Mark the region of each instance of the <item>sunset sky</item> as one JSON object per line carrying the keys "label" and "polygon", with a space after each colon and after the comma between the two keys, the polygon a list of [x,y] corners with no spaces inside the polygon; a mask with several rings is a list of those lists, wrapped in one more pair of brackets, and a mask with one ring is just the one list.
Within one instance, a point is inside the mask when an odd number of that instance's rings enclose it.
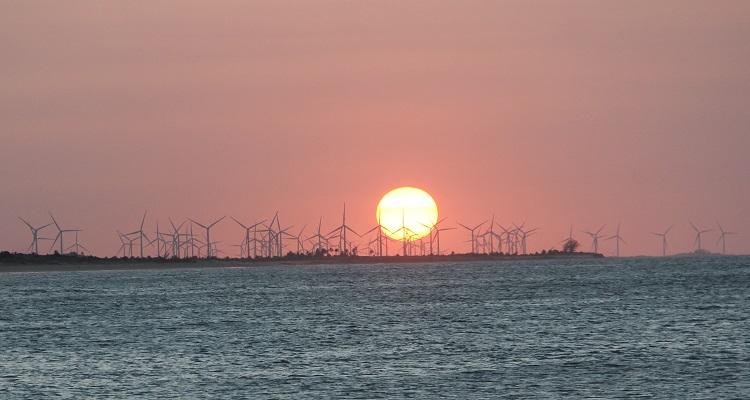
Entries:
{"label": "sunset sky", "polygon": [[[580,230],[602,230],[609,237],[621,222],[622,255],[661,255],[661,239],[651,234],[675,226],[669,236],[669,253],[693,251],[694,233],[688,222],[713,231],[703,235],[703,248],[717,252],[717,221],[734,234],[727,239],[727,253],[750,252],[750,1],[191,1],[148,2],[88,1],[16,1],[0,5],[0,250],[25,252],[32,238],[19,216],[38,226],[50,222],[50,210],[64,228],[83,228],[79,241],[99,256],[113,256],[121,246],[115,230],[135,231],[147,209],[146,231],[187,218],[209,222],[227,214],[247,223],[271,218],[278,209],[282,225],[312,233],[322,215],[324,232],[339,226],[345,201],[348,225],[362,233],[376,225],[375,207],[386,192],[400,186],[416,186],[432,194],[447,225],[475,225],[494,216],[500,224],[523,223],[541,229],[528,240],[530,251],[554,248],[573,225],[574,235],[590,251],[591,241]],[[210,233],[231,256],[245,232],[227,217]],[[461,228],[443,234],[442,248],[469,252],[468,233]],[[614,255],[614,241],[600,241],[601,252]],[[53,237],[57,231],[48,227],[41,236]]]}

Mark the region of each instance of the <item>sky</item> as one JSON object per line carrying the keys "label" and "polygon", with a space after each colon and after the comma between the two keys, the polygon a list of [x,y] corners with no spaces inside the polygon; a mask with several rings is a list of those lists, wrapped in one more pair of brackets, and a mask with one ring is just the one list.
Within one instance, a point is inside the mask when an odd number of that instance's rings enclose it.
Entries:
{"label": "sky", "polygon": [[[386,192],[400,186],[419,187],[433,195],[446,226],[476,225],[493,217],[497,223],[540,229],[527,240],[530,252],[557,247],[571,230],[587,251],[592,243],[582,229],[613,235],[619,222],[623,256],[661,255],[661,239],[650,233],[670,228],[668,253],[692,252],[695,236],[690,221],[703,230],[703,248],[719,252],[717,221],[725,230],[739,233],[727,237],[727,253],[750,254],[750,47],[750,2],[744,1],[163,1],[37,1],[3,2],[0,13],[0,250],[26,252],[32,236],[18,216],[37,226],[50,222],[51,211],[63,229],[82,228],[79,241],[97,256],[113,256],[121,246],[116,231],[136,231],[146,210],[145,231],[190,218],[205,224],[226,215],[248,223],[272,218],[277,210],[282,224],[312,235],[322,217],[322,232],[339,226],[345,202],[348,225],[363,233],[376,225],[375,207]],[[245,231],[227,217],[210,234],[232,256]],[[444,232],[441,248],[468,253],[468,232],[462,228]],[[600,252],[614,255],[614,240],[600,241]],[[54,237],[56,230],[47,227],[40,236]]]}

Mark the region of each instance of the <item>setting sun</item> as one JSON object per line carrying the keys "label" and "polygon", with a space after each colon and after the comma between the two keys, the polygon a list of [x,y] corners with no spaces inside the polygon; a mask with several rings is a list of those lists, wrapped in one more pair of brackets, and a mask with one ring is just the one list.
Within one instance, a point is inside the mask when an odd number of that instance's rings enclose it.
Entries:
{"label": "setting sun", "polygon": [[417,188],[409,187],[400,187],[389,192],[379,201],[376,217],[384,233],[394,240],[403,240],[405,237],[412,240],[421,238],[428,234],[438,217],[438,210],[434,199],[425,191]]}

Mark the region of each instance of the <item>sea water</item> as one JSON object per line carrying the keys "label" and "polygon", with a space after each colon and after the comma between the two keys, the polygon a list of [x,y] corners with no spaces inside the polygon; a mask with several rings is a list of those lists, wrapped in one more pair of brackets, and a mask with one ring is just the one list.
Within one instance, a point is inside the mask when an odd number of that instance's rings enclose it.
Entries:
{"label": "sea water", "polygon": [[243,398],[276,399],[341,398],[603,398],[750,398],[750,257],[707,257],[703,258],[639,258],[557,261],[518,261],[387,265],[277,266],[235,268],[26,273],[0,273],[0,399],[57,398]]}

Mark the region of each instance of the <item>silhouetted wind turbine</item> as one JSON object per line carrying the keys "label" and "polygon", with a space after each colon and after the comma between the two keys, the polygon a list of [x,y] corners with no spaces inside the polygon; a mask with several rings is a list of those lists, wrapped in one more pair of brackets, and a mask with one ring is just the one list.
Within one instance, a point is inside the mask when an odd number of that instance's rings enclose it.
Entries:
{"label": "silhouetted wind turbine", "polygon": [[722,227],[717,220],[717,224],[721,233],[719,238],[717,241],[717,245],[721,240],[722,244],[722,254],[726,255],[725,245],[725,241],[726,235],[736,234],[736,232],[732,232],[724,231]]}
{"label": "silhouetted wind turbine", "polygon": [[671,226],[663,233],[650,232],[653,234],[662,237],[663,251],[663,257],[666,256],[667,240],[666,236],[673,227],[674,226]]}
{"label": "silhouetted wind turbine", "polygon": [[50,248],[50,250],[53,248],[59,237],[60,243],[60,254],[64,254],[63,239],[63,234],[66,232],[77,232],[81,230],[75,229],[76,230],[70,229],[61,229],[59,225],[54,218],[51,213],[52,212],[49,212],[54,224],[57,228],[58,230],[58,234],[52,244]]}
{"label": "silhouetted wind turbine", "polygon": [[206,258],[211,258],[212,256],[212,244],[210,240],[210,228],[211,228],[226,217],[227,216],[224,216],[207,226],[201,224],[189,218],[188,219],[192,222],[196,224],[205,229],[206,229],[206,238],[207,254]]}
{"label": "silhouetted wind turbine", "polygon": [[617,230],[615,235],[608,238],[607,239],[607,240],[616,239],[616,257],[619,257],[619,243],[622,242],[622,243],[627,245],[627,244],[624,239],[621,238],[619,234],[620,230],[620,225],[618,222]]}
{"label": "silhouetted wind turbine", "polygon": [[233,217],[229,216],[233,220],[243,228],[247,231],[246,232],[244,243],[245,245],[247,258],[250,258],[250,249],[249,245],[250,241],[250,231],[256,227],[257,225],[261,224],[266,221],[264,220],[262,221],[254,224],[248,227]]}
{"label": "silhouetted wind turbine", "polygon": [[520,227],[514,224],[515,228],[516,226],[517,231],[521,232],[521,244],[522,254],[527,254],[527,237],[533,235],[536,231],[540,229],[541,228],[534,228],[527,231],[525,231],[521,228],[525,225],[525,221]]}
{"label": "silhouetted wind turbine", "polygon": [[38,228],[35,228],[29,223],[25,220],[19,216],[19,217],[30,229],[32,233],[33,237],[32,243],[31,244],[27,250],[27,252],[33,248],[34,248],[34,253],[38,255],[38,240],[40,239],[38,236],[38,232],[48,226],[52,225],[54,223],[49,223]]}
{"label": "silhouetted wind turbine", "polygon": [[472,254],[476,254],[476,237],[475,233],[478,228],[488,221],[484,221],[473,228],[469,228],[469,227],[458,222],[456,223],[459,225],[470,231],[471,237],[471,250]]}
{"label": "silhouetted wind turbine", "polygon": [[75,243],[67,248],[66,251],[68,251],[73,248],[75,247],[75,252],[76,254],[80,254],[80,248],[81,248],[87,251],[88,251],[90,255],[91,253],[92,252],[78,242],[78,232],[80,231],[76,231],[75,234]]}
{"label": "silhouetted wind turbine", "polygon": [[347,254],[347,240],[346,236],[347,230],[351,232],[360,237],[362,237],[346,224],[346,208],[344,202],[342,225],[336,228],[327,235],[331,235],[332,234],[339,230],[338,236],[340,240],[340,244],[339,248],[341,248],[341,240],[343,240],[343,254]]}
{"label": "silhouetted wind turbine", "polygon": [[603,225],[601,228],[594,233],[584,230],[583,232],[590,235],[593,239],[592,243],[593,251],[594,253],[598,253],[598,239],[600,238],[599,233],[603,230],[606,225]]}
{"label": "silhouetted wind turbine", "polygon": [[456,228],[447,228],[441,229],[437,226],[448,218],[446,217],[434,223],[428,216],[428,221],[431,223],[428,225],[418,222],[423,226],[430,229],[429,235],[430,255],[433,255],[433,242],[435,241],[437,245],[437,255],[440,255],[440,231],[451,230]]}
{"label": "silhouetted wind turbine", "polygon": [[697,252],[699,252],[702,250],[701,245],[701,234],[704,233],[710,232],[713,230],[699,230],[691,221],[690,224],[696,232],[697,233],[696,238],[693,244],[697,243],[698,247]]}
{"label": "silhouetted wind turbine", "polygon": [[134,231],[126,234],[127,235],[138,234],[139,236],[140,258],[143,258],[143,238],[145,237],[147,241],[150,241],[147,236],[143,231],[143,226],[144,224],[147,211],[145,211],[140,226],[139,230]]}

